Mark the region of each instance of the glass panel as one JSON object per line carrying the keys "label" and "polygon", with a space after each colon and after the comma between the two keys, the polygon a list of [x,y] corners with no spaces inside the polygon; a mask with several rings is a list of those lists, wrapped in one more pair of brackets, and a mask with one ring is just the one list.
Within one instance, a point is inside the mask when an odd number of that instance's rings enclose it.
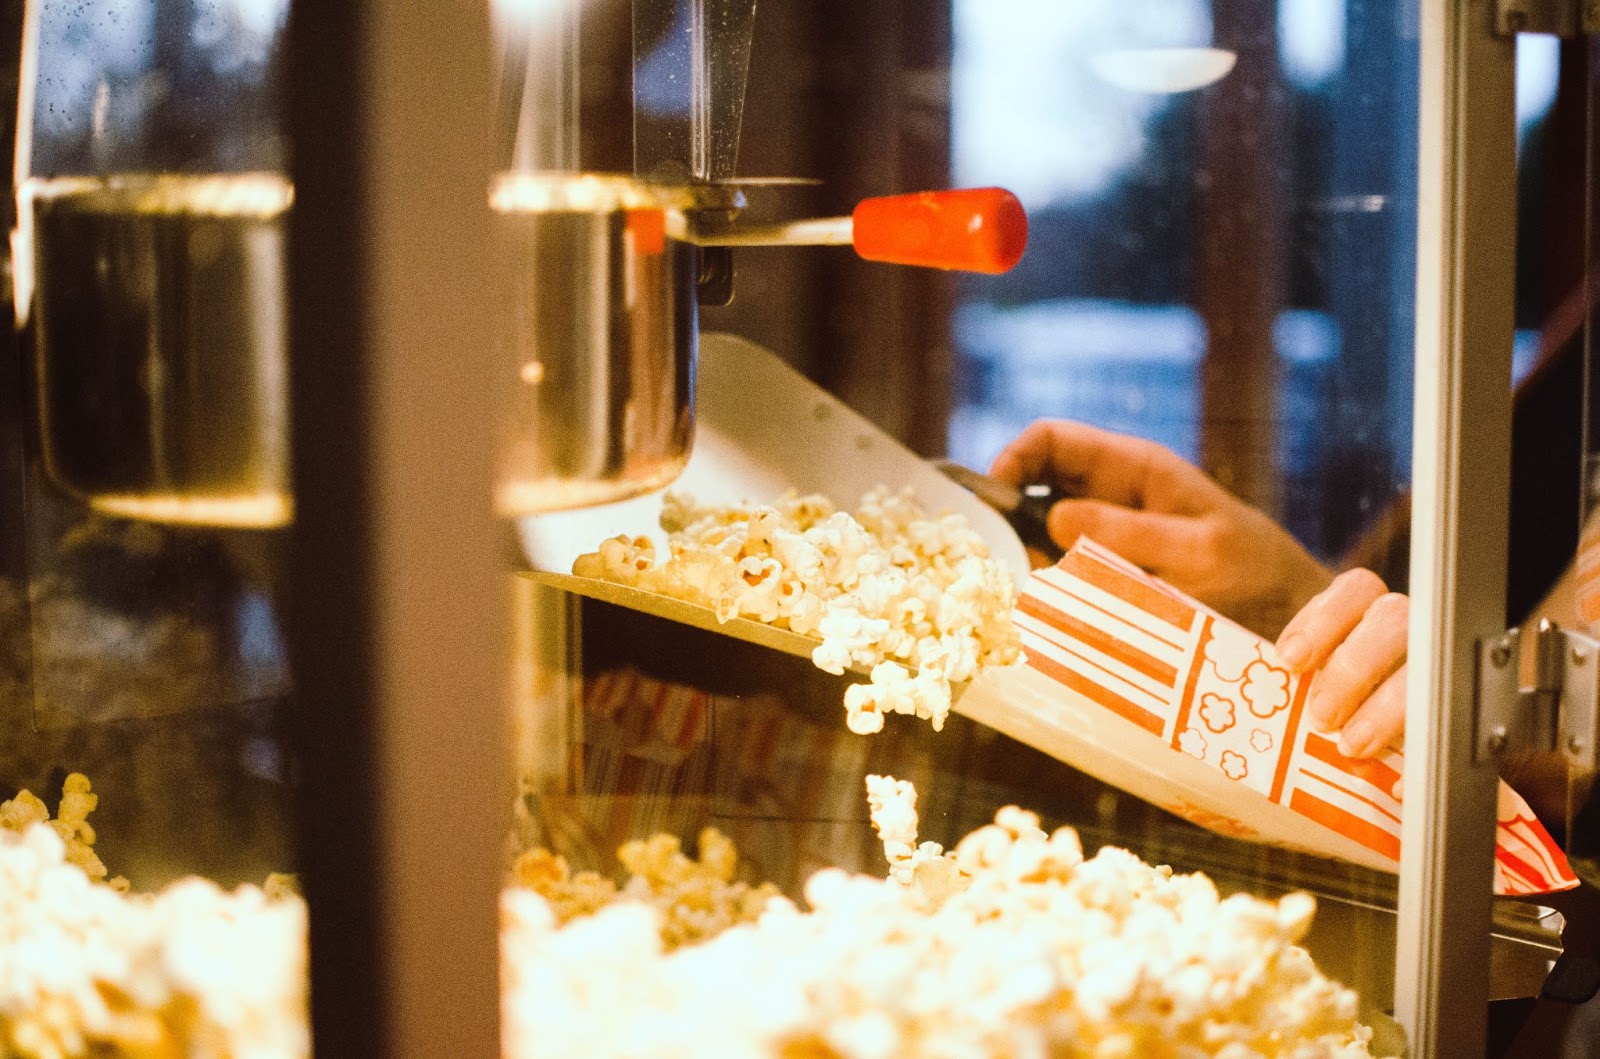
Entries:
{"label": "glass panel", "polygon": [[13,580],[7,581],[7,653],[21,663],[9,694],[4,786],[55,797],[66,772],[85,771],[102,792],[106,856],[137,886],[153,885],[193,869],[234,881],[290,868],[283,794],[286,777],[273,715],[288,682],[274,600],[279,536],[268,529],[288,516],[281,221],[289,201],[276,122],[276,43],[287,10],[283,3],[39,5],[29,121],[18,136],[18,317],[27,321],[20,393],[38,395],[37,407],[15,407],[21,445]]}
{"label": "glass panel", "polygon": [[[1405,489],[1408,478],[1411,350],[1410,277],[1415,77],[1398,9],[1367,4],[1296,0],[1242,14],[1179,2],[1167,18],[1060,7],[1040,25],[1031,66],[1008,55],[1010,5],[957,5],[967,21],[956,53],[956,178],[963,183],[1018,183],[1032,208],[1033,251],[1014,274],[967,284],[955,320],[961,388],[949,438],[953,455],[982,467],[1029,422],[1043,416],[1065,417],[1159,441],[1277,518],[1322,560],[1337,562]],[[1211,87],[1163,92],[1130,90],[1126,83],[1178,49],[1196,49],[1196,76],[1219,76]],[[1023,111],[997,105],[1039,77],[1048,79]],[[1404,587],[1403,565],[1390,578]]]}
{"label": "glass panel", "polygon": [[[279,39],[288,5],[280,0],[104,2],[25,5],[38,36],[20,87],[29,119],[12,128],[18,68],[6,72],[6,156],[16,140],[16,179],[6,212],[16,257],[8,261],[23,329],[11,332],[0,391],[0,807],[0,874],[11,897],[0,989],[23,1000],[0,1013],[0,1053],[22,1056],[237,1053],[244,1035],[213,1008],[222,988],[214,957],[203,957],[187,981],[173,954],[189,935],[216,953],[250,953],[252,984],[232,997],[262,1023],[269,1054],[304,1036],[296,911],[289,902],[263,908],[259,889],[228,896],[206,884],[164,889],[192,874],[229,889],[295,870],[282,708],[289,681],[278,615],[282,523],[288,518],[282,224],[290,199],[277,127]],[[15,47],[25,4],[11,4],[0,32]],[[137,896],[119,897],[99,885],[121,879]],[[50,816],[60,843],[30,825]],[[62,858],[98,880],[87,890]]]}
{"label": "glass panel", "polygon": [[[1075,828],[1087,852],[1111,844],[1178,872],[1205,871],[1223,892],[1316,894],[1319,911],[1305,942],[1321,969],[1358,992],[1364,1019],[1386,1029],[1394,963],[1394,755],[1380,745],[1367,765],[1342,754],[1337,733],[1314,733],[1304,694],[1270,644],[1300,607],[1346,565],[1372,568],[1396,591],[1406,590],[1415,281],[1417,8],[1375,0],[1163,0],[1131,6],[957,1],[949,5],[828,3],[756,11],[738,177],[814,178],[816,184],[747,184],[748,210],[787,218],[845,216],[864,198],[928,188],[1005,185],[1028,207],[1031,243],[1019,267],[1001,276],[946,275],[859,261],[842,248],[738,247],[733,304],[702,309],[703,328],[753,339],[866,420],[860,424],[793,380],[719,392],[715,372],[744,346],[703,341],[698,444],[679,487],[707,500],[772,502],[788,483],[824,489],[842,510],[858,503],[857,483],[919,484],[933,508],[955,506],[873,432],[983,471],[1036,419],[1072,421],[1070,437],[1111,445],[1098,466],[1074,454],[1010,464],[1010,473],[1095,497],[1107,507],[1056,514],[1061,546],[1081,532],[1239,624],[1240,632],[1091,551],[1024,585],[1015,618],[1029,661],[1021,676],[966,688],[942,729],[896,714],[871,736],[852,732],[844,703],[862,706],[873,654],[861,673],[822,673],[796,644],[617,589],[527,590],[530,625],[544,630],[531,678],[521,841],[616,882],[647,872],[629,841],[663,833],[693,854],[720,848],[697,837],[709,826],[734,839],[740,883],[767,882],[800,901],[811,873],[830,866],[881,877],[889,867],[864,795],[869,774],[914,782],[919,838],[950,848],[1008,804]],[[534,567],[596,575],[780,624],[796,620],[757,592],[706,593],[709,571],[659,572],[682,510],[652,499],[522,524]],[[1495,995],[1532,995],[1549,964],[1552,939],[1541,918],[1505,909]],[[603,538],[652,534],[653,556],[627,541],[598,552]],[[523,856],[520,880],[555,870],[547,859]],[[546,886],[569,902],[595,879]],[[530,997],[526,1031],[551,1024]],[[769,570],[758,560],[741,571],[753,589]],[[1168,502],[1163,519],[1130,517]],[[1542,108],[1526,106],[1530,138]]]}

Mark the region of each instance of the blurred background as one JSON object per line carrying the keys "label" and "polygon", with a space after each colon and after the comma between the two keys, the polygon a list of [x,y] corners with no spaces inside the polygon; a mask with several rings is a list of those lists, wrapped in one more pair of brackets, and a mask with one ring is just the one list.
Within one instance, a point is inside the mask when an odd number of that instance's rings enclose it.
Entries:
{"label": "blurred background", "polygon": [[[741,332],[781,352],[917,450],[982,467],[1033,418],[1066,417],[1155,439],[1203,466],[1238,494],[1271,512],[1321,558],[1342,557],[1409,486],[1416,130],[1416,17],[1411,5],[1347,0],[1171,0],[1128,5],[1042,0],[956,0],[950,5],[821,3],[766,6],[758,16],[739,173],[819,177],[819,210],[843,211],[859,197],[925,187],[998,184],[1016,191],[1030,211],[1030,249],[1007,276],[958,278],[881,267],[816,250],[762,249],[740,252],[736,303],[705,314],[706,327]],[[1520,379],[1537,361],[1539,328],[1579,281],[1586,49],[1569,45],[1564,79],[1557,38],[1523,35],[1518,44],[1522,188],[1517,364]],[[1115,65],[1146,49],[1215,48],[1235,55],[1233,70],[1213,84],[1189,91],[1155,91]]]}

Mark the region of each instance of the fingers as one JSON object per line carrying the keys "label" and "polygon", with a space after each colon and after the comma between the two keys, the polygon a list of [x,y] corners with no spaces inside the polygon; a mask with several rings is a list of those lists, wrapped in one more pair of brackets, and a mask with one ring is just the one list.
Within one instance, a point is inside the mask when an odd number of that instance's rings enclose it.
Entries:
{"label": "fingers", "polygon": [[1348,757],[1363,758],[1376,756],[1399,737],[1404,727],[1404,715],[1409,602],[1405,595],[1386,592],[1382,580],[1368,570],[1352,570],[1340,575],[1293,618],[1276,644],[1280,661],[1295,674],[1316,670],[1307,704],[1311,721],[1324,729],[1340,729],[1339,748]]}
{"label": "fingers", "polygon": [[1344,726],[1339,737],[1338,746],[1341,753],[1351,758],[1369,758],[1381,753],[1392,744],[1396,743],[1404,729],[1405,719],[1405,691],[1407,676],[1406,666],[1402,665],[1389,675]]}
{"label": "fingers", "polygon": [[1322,664],[1353,631],[1371,606],[1385,593],[1386,587],[1377,575],[1368,570],[1356,569],[1338,575],[1328,588],[1314,597],[1292,618],[1278,638],[1276,649],[1280,661],[1292,674],[1307,672]]}
{"label": "fingers", "polygon": [[1035,421],[1006,446],[994,460],[988,472],[990,476],[1017,486],[1040,481],[1048,457],[1049,435],[1044,421]]}
{"label": "fingers", "polygon": [[1205,474],[1166,448],[1144,439],[1118,434],[1079,423],[1056,420],[1041,420],[1030,425],[994,460],[990,474],[1015,485],[1042,480],[1077,495],[1137,509],[1146,507],[1177,514],[1199,513],[1225,494]]}
{"label": "fingers", "polygon": [[1403,663],[1406,656],[1409,606],[1407,596],[1391,593],[1377,598],[1346,638],[1336,646],[1314,678],[1306,708],[1313,721],[1329,731],[1344,725]]}
{"label": "fingers", "polygon": [[1068,499],[1057,502],[1049,512],[1048,527],[1051,538],[1064,549],[1070,549],[1080,536],[1087,536],[1133,563],[1162,576],[1194,551],[1201,526],[1194,518],[1141,511],[1095,500]]}

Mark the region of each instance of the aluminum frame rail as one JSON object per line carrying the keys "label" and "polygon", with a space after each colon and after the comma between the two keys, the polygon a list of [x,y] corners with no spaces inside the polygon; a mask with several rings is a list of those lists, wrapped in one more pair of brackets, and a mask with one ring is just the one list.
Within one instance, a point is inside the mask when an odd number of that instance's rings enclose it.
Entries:
{"label": "aluminum frame rail", "polygon": [[316,1054],[344,1059],[499,1055],[498,906],[511,801],[507,633],[509,587],[491,509],[494,430],[487,181],[491,171],[492,71],[488,4],[429,5],[393,0],[294,3],[289,34],[290,133],[295,187],[289,273],[295,500],[288,629],[295,686],[293,716],[303,879],[310,910],[312,1021]]}
{"label": "aluminum frame rail", "polygon": [[1477,641],[1505,631],[1515,226],[1514,40],[1495,35],[1492,0],[1421,0],[1414,497],[1406,754],[1395,1009],[1417,1059],[1461,1059],[1485,1054],[1487,1023],[1492,872],[1497,778],[1493,763],[1474,764],[1473,699]]}

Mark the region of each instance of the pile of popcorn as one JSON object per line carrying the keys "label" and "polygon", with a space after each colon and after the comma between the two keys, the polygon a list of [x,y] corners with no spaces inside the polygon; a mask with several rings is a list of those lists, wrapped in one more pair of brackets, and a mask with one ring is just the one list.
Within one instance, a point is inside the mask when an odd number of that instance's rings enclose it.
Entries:
{"label": "pile of popcorn", "polygon": [[660,918],[659,934],[665,951],[706,940],[737,924],[756,921],[770,900],[780,893],[771,883],[754,886],[734,879],[739,859],[733,842],[714,827],[700,832],[698,860],[685,855],[676,836],[659,833],[646,840],[629,841],[618,850],[618,858],[631,877],[620,887],[610,879],[590,870],[572,874],[565,860],[540,847],[521,854],[513,868],[513,883],[542,895],[559,925],[625,899],[655,908]]}
{"label": "pile of popcorn", "polygon": [[1016,662],[1022,657],[1010,615],[1016,590],[1006,566],[990,557],[986,543],[959,513],[929,518],[908,489],[895,493],[880,488],[866,495],[853,514],[836,510],[825,497],[786,495],[770,505],[703,506],[682,492],[667,492],[660,521],[668,535],[665,555],[649,537],[615,537],[575,561],[572,573],[643,589],[714,608],[719,619],[747,618],[821,639],[812,656],[818,668],[839,675],[852,668],[871,673],[869,682],[848,688],[845,699],[849,730],[862,734],[880,731],[887,713],[914,714],[941,728],[951,706],[952,686],[972,679],[981,667]]}
{"label": "pile of popcorn", "polygon": [[130,895],[100,881],[107,872],[92,849],[94,835],[85,818],[96,800],[85,777],[75,773],[67,780],[58,817],[51,822],[38,799],[26,792],[0,806],[0,1054],[28,1059],[63,1059],[82,1056],[207,1057],[214,1059],[299,1059],[310,1054],[306,1012],[306,909],[294,896],[274,897],[251,885],[227,894],[207,881],[191,877],[152,895]]}
{"label": "pile of popcorn", "polygon": [[506,1054],[553,1056],[760,1056],[877,1059],[905,1056],[1193,1057],[1331,1059],[1367,1057],[1370,1031],[1356,1021],[1356,995],[1323,977],[1298,943],[1310,924],[1315,901],[1300,893],[1272,902],[1241,895],[1222,899],[1208,878],[1149,866],[1127,851],[1108,847],[1086,860],[1073,830],[1041,831],[1036,815],[1011,807],[949,851],[915,841],[915,791],[897,780],[873,777],[870,802],[894,872],[885,880],[823,870],[805,884],[806,912],[782,897],[770,899],[759,920],[725,930],[701,944],[668,951],[660,935],[661,912],[645,903],[621,901],[561,925],[550,903],[530,889],[508,889],[502,902]]}
{"label": "pile of popcorn", "polygon": [[[807,912],[765,887],[732,883],[737,857],[730,840],[708,829],[696,861],[666,835],[628,844],[618,854],[633,877],[620,889],[543,852],[524,856],[501,900],[505,1056],[612,1056],[938,1057],[1050,1055],[1056,1057],[1215,1056],[1224,1059],[1362,1059],[1371,1034],[1355,1020],[1355,995],[1322,977],[1297,943],[1309,925],[1315,902],[1298,893],[1275,902],[1220,896],[1204,875],[1176,875],[1109,846],[1087,861],[1071,828],[1045,835],[1033,814],[1010,806],[951,850],[916,841],[915,789],[901,780],[870,777],[869,804],[892,869],[888,880],[822,870],[806,883]],[[84,777],[72,776],[57,820],[42,819],[31,795],[0,806],[0,1054],[39,1059],[108,1055],[226,1059],[306,1059],[310,1045],[306,1019],[306,909],[300,897],[246,886],[227,894],[202,879],[187,879],[153,895],[128,895],[90,877],[103,876],[86,819],[94,797]]]}

